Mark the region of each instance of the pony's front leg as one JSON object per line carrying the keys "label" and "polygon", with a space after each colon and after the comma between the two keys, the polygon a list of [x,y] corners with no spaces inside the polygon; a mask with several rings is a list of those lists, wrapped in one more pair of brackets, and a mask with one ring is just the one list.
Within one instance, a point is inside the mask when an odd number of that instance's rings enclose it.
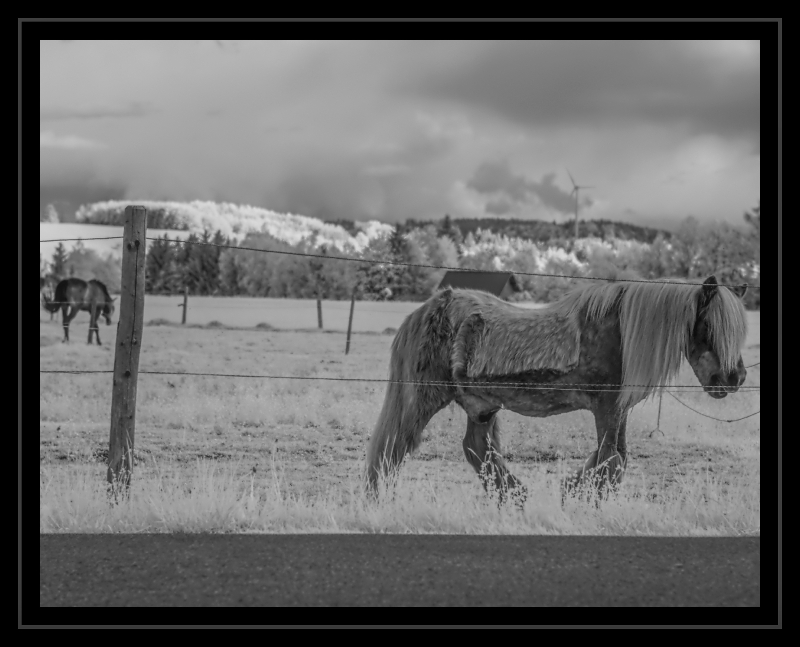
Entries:
{"label": "pony's front leg", "polygon": [[521,508],[527,496],[527,489],[508,469],[501,452],[499,424],[496,413],[485,413],[486,421],[475,423],[470,417],[468,420],[466,433],[462,443],[467,460],[478,474],[486,492],[491,483],[498,493],[500,503],[504,502],[509,494]]}
{"label": "pony's front leg", "polygon": [[625,439],[627,418],[627,411],[619,412],[614,401],[609,401],[594,410],[597,431],[598,449],[592,452],[575,475],[566,479],[562,489],[562,499],[569,493],[586,482],[590,483],[601,495],[608,489],[615,490],[622,482],[627,463],[627,452]]}

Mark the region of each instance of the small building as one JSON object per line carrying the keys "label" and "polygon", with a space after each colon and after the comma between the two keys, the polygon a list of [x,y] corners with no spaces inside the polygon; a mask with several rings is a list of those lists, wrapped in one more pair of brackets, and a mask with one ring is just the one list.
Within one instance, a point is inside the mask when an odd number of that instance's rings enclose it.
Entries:
{"label": "small building", "polygon": [[438,290],[447,287],[480,290],[490,293],[503,299],[508,299],[514,292],[518,291],[518,285],[512,272],[473,271],[447,271],[439,285]]}

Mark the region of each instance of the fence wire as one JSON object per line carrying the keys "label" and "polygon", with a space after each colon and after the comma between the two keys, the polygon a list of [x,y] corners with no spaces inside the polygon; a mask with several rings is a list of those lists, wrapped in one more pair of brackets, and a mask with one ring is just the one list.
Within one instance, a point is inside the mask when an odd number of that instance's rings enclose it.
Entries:
{"label": "fence wire", "polygon": [[[760,410],[743,417],[735,419],[720,419],[701,412],[689,406],[673,395],[675,393],[697,393],[703,385],[675,385],[661,386],[631,385],[626,387],[616,384],[604,384],[578,383],[555,385],[546,383],[506,382],[476,382],[455,384],[454,382],[397,380],[374,378],[354,378],[310,376],[232,374],[161,371],[145,371],[137,373],[153,375],[188,376],[293,380],[307,380],[349,382],[373,382],[393,384],[409,384],[423,386],[442,386],[470,388],[511,388],[524,390],[604,392],[620,392],[624,390],[633,390],[639,392],[666,392],[684,406],[702,416],[718,421],[728,423],[737,422],[759,414]],[[57,374],[113,374],[112,370],[40,370],[40,373]],[[751,392],[760,392],[760,386],[741,386],[738,391]]]}
{"label": "fence wire", "polygon": [[699,411],[688,405],[679,399],[669,391],[665,391],[673,398],[682,405],[688,409],[704,417],[714,420],[722,422],[730,423],[740,421],[751,417],[760,413],[760,410],[743,417],[735,419],[722,419],[714,417]]}
{"label": "fence wire", "polygon": [[[700,385],[623,385],[612,383],[566,383],[560,384],[529,382],[506,382],[478,381],[463,383],[430,380],[426,381],[404,380],[396,380],[381,378],[361,378],[313,376],[234,374],[139,370],[139,374],[216,377],[233,377],[240,378],[312,380],[355,382],[370,382],[421,385],[426,386],[457,386],[467,388],[509,388],[539,390],[559,390],[563,391],[582,390],[610,392],[635,389],[641,392],[672,389],[676,392],[696,392],[704,387]],[[67,370],[40,370],[41,373],[89,374],[113,373],[113,370]],[[739,391],[760,391],[760,386],[740,386]]]}

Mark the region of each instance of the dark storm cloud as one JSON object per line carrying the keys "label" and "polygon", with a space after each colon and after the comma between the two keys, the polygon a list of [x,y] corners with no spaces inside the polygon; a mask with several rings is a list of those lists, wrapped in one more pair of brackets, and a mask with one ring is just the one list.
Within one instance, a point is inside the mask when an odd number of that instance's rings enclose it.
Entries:
{"label": "dark storm cloud", "polygon": [[484,162],[476,170],[473,176],[467,183],[468,187],[479,193],[494,196],[486,205],[486,210],[499,216],[512,210],[512,202],[524,204],[538,201],[545,206],[561,213],[571,213],[574,209],[574,197],[554,184],[556,173],[549,173],[543,176],[541,182],[536,182],[512,171],[507,161],[500,162]]}
{"label": "dark storm cloud", "polygon": [[[683,124],[700,133],[749,138],[757,149],[760,136],[759,56],[725,56],[714,48],[723,46],[681,41],[656,42],[652,41],[504,42],[477,43],[463,58],[461,64],[432,70],[406,84],[424,95],[449,99],[462,104],[478,105],[523,124],[539,126],[601,125],[631,121],[669,125]],[[749,46],[735,44],[730,49]]]}
{"label": "dark storm cloud", "polygon": [[486,203],[485,208],[486,212],[495,215],[502,216],[510,213],[513,209],[513,205],[505,199],[501,198],[499,199],[491,199]]}
{"label": "dark storm cloud", "polygon": [[658,210],[670,215],[690,212],[721,218],[758,199],[760,158],[750,153],[758,141],[758,47],[745,43],[503,43],[463,41],[245,41],[232,44],[209,41],[133,41],[122,47],[107,41],[43,42],[40,46],[40,181],[43,193],[55,200],[58,187],[75,200],[83,187],[124,187],[124,199],[222,200],[329,218],[400,220],[443,216],[482,217],[489,213],[541,218],[575,211],[565,167],[571,168],[579,182],[595,185],[592,217],[614,217],[630,206],[643,215]]}

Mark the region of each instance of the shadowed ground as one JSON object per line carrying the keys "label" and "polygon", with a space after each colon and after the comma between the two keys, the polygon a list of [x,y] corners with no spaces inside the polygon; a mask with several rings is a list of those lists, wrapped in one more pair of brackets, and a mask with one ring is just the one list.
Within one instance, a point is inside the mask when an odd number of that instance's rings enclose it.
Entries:
{"label": "shadowed ground", "polygon": [[760,606],[760,538],[703,538],[559,536],[365,535],[180,535],[40,534],[40,606]]}

